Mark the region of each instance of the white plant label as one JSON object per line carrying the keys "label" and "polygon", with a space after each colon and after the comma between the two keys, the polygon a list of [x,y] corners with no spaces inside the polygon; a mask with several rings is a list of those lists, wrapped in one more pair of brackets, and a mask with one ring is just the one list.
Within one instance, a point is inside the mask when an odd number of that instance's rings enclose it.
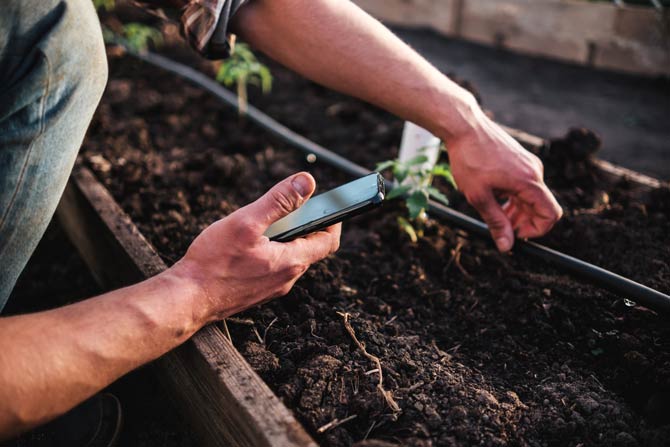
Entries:
{"label": "white plant label", "polygon": [[[428,159],[422,166],[422,168],[431,169],[437,161],[440,151],[440,139],[425,129],[411,122],[405,121],[398,157],[400,162],[405,162],[414,158],[419,155],[425,155]],[[408,177],[403,182],[403,184],[410,184],[415,183],[412,179]]]}

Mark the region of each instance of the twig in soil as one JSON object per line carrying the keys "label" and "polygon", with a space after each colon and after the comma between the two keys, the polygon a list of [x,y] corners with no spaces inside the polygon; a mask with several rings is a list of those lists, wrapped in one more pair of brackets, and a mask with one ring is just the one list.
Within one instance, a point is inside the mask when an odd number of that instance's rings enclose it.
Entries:
{"label": "twig in soil", "polygon": [[223,326],[226,337],[228,338],[232,345],[232,338],[230,332],[228,328],[226,319],[223,319],[222,322],[222,326]]}
{"label": "twig in soil", "polygon": [[234,317],[230,317],[225,320],[231,323],[239,324],[243,325],[252,326],[254,325],[254,321],[251,319],[245,319]]}
{"label": "twig in soil", "polygon": [[266,340],[267,334],[272,325],[278,320],[278,317],[275,317],[268,325],[265,329],[264,332],[262,339],[262,344],[264,345],[266,344]]}
{"label": "twig in soil", "polygon": [[339,426],[356,418],[359,416],[355,414],[341,420],[337,418],[330,422],[318,428],[317,431],[319,433],[323,433]]}
{"label": "twig in soil", "polygon": [[390,319],[384,323],[384,325],[388,325],[394,322],[398,317],[396,314],[395,316],[394,316]]}
{"label": "twig in soil", "polygon": [[407,392],[411,392],[418,388],[419,388],[426,384],[425,383],[424,381],[419,381],[406,388],[405,391]]}
{"label": "twig in soil", "polygon": [[381,362],[379,358],[369,353],[366,349],[365,344],[357,339],[355,332],[349,321],[350,314],[338,312],[339,315],[342,316],[345,328],[350,335],[356,345],[367,358],[373,362],[374,362],[378,370],[378,374],[379,378],[377,386],[378,391],[382,394],[382,396],[395,415],[401,412],[400,408],[393,398],[392,393],[384,389],[383,384],[383,374]]}
{"label": "twig in soil", "polygon": [[264,343],[263,339],[260,335],[258,331],[255,326],[252,329],[257,338],[259,342],[260,343],[264,345]]}
{"label": "twig in soil", "polygon": [[440,361],[450,361],[452,357],[452,355],[444,351],[438,347],[435,340],[432,340],[431,345],[435,350],[440,357]]}
{"label": "twig in soil", "polygon": [[447,352],[454,353],[456,353],[460,348],[462,344],[460,343],[458,343],[452,347],[448,349],[447,348]]}
{"label": "twig in soil", "polygon": [[590,377],[591,378],[595,381],[599,388],[602,392],[606,392],[606,391],[601,382],[597,379],[595,375],[591,374]]}
{"label": "twig in soil", "polygon": [[364,440],[366,440],[374,428],[377,422],[378,421],[373,421],[371,425],[367,431],[363,439]]}
{"label": "twig in soil", "polygon": [[310,323],[310,334],[317,339],[321,340],[325,340],[326,339],[322,337],[316,334],[315,335],[316,326],[316,322],[315,320],[311,320]]}
{"label": "twig in soil", "polygon": [[452,255],[450,259],[444,269],[445,273],[448,270],[452,263],[456,265],[456,266],[466,279],[472,280],[473,278],[462,265],[460,260],[461,258],[462,249],[465,245],[464,239],[459,238],[456,247],[451,251]]}

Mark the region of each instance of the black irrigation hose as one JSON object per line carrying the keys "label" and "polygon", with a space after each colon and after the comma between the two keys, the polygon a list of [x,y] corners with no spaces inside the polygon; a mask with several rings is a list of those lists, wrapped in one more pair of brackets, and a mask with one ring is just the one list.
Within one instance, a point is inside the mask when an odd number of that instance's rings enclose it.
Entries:
{"label": "black irrigation hose", "polygon": [[[581,277],[619,296],[633,301],[661,313],[670,314],[670,296],[609,271],[534,242],[520,240],[515,243],[517,251],[536,257]],[[355,177],[369,174],[369,170],[344,158],[292,131],[249,104],[246,115],[249,119],[282,140],[308,154],[313,154],[319,159]],[[207,90],[227,105],[237,109],[238,105],[237,96],[206,75],[190,67],[159,55],[148,52],[142,53],[128,52],[133,56],[148,63],[166,70]],[[429,211],[434,215],[441,217],[450,223],[469,232],[490,239],[488,228],[485,223],[431,200]],[[390,190],[394,186],[387,181],[387,186]]]}

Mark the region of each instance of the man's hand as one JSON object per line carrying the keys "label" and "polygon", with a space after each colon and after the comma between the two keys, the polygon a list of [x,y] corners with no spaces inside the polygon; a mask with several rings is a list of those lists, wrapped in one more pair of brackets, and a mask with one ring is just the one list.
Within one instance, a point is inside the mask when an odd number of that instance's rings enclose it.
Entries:
{"label": "man's hand", "polygon": [[[255,0],[240,8],[232,26],[243,39],[304,76],[339,91],[364,99],[429,130],[447,143],[454,173],[457,183],[488,224],[499,249],[506,251],[512,248],[515,229],[519,237],[537,237],[549,230],[562,213],[560,208],[542,180],[542,166],[538,159],[526,151],[498,126],[485,116],[470,94],[451,81],[379,23],[349,1],[331,0]],[[501,208],[496,201],[496,197],[506,197],[510,202]]]}
{"label": "man's hand", "polygon": [[222,318],[273,297],[285,294],[308,266],[336,250],[339,244],[340,226],[335,226],[288,243],[270,242],[263,234],[267,226],[300,206],[314,192],[315,182],[309,174],[299,173],[279,183],[260,199],[208,227],[192,244],[184,258],[168,270],[145,281],[67,306],[38,313],[0,318],[0,440],[42,423],[66,411],[129,371],[161,355],[182,343],[209,321]]}
{"label": "man's hand", "polygon": [[192,279],[203,291],[203,307],[206,319],[210,321],[223,318],[278,296],[285,295],[311,264],[338,250],[341,225],[338,224],[287,243],[271,242],[263,233],[273,223],[301,206],[314,192],[315,182],[311,175],[303,172],[288,178],[275,186],[260,199],[213,224],[196,238],[181,261],[171,269],[180,276]]}
{"label": "man's hand", "polygon": [[[543,166],[539,158],[527,151],[500,127],[488,118],[478,107],[474,107],[473,112],[476,116],[472,129],[459,136],[454,136],[447,144],[452,171],[459,189],[464,193],[467,199],[477,210],[488,225],[499,251],[509,251],[513,246],[515,232],[517,237],[524,238],[539,237],[548,232],[562,215],[562,210],[543,180]],[[501,207],[496,199],[508,199]]]}

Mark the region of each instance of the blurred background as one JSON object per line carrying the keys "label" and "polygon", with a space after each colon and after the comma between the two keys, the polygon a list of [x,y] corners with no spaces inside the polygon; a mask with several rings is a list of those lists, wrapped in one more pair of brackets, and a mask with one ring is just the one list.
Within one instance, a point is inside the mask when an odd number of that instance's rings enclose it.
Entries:
{"label": "blurred background", "polygon": [[405,40],[443,71],[470,81],[483,99],[483,106],[492,112],[499,122],[547,138],[561,137],[571,127],[586,127],[596,132],[603,140],[601,158],[664,180],[670,179],[670,22],[669,0],[602,1],[562,0],[354,0],[363,8],[393,28]]}

